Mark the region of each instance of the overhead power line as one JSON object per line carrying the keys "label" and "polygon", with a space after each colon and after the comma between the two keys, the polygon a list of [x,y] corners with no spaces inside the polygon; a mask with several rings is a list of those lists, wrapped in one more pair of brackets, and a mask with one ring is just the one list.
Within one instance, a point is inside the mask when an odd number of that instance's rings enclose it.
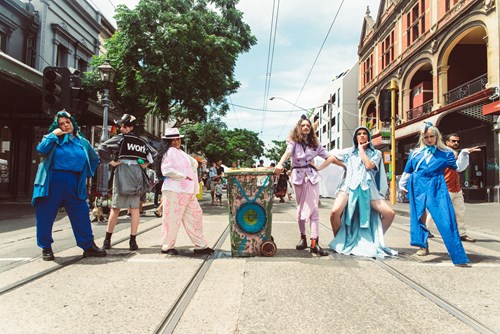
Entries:
{"label": "overhead power line", "polygon": [[[309,72],[301,89],[295,102],[295,104],[297,104],[306,85],[314,68],[319,57],[328,38],[334,24],[343,5],[344,1],[345,0],[342,0],[342,1],[333,19],[328,31],[318,52]],[[291,113],[290,113],[279,134],[278,133],[278,137],[280,137],[285,127],[288,123],[291,116]]]}

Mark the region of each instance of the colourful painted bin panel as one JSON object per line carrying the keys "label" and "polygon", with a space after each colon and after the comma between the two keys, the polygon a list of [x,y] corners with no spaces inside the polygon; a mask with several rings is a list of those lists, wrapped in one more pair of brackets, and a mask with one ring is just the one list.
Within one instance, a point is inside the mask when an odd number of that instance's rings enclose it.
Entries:
{"label": "colourful painted bin panel", "polygon": [[[232,256],[244,257],[247,256],[260,256],[258,255],[270,256],[274,255],[276,248],[271,236],[272,220],[273,190],[273,168],[252,168],[250,169],[234,169],[226,172],[229,209],[229,215],[231,250]],[[274,253],[272,250],[272,245],[274,245]]]}

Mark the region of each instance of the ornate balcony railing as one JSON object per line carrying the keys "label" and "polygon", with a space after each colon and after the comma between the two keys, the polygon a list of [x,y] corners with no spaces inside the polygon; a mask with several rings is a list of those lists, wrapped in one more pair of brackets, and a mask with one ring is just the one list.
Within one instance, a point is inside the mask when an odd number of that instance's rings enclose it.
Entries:
{"label": "ornate balcony railing", "polygon": [[487,77],[487,73],[482,75],[454,89],[449,91],[448,93],[444,94],[445,102],[447,104],[449,104],[479,92],[486,89]]}
{"label": "ornate balcony railing", "polygon": [[428,113],[433,110],[432,109],[433,105],[433,100],[430,100],[419,106],[411,109],[407,111],[407,120],[409,121],[420,116]]}

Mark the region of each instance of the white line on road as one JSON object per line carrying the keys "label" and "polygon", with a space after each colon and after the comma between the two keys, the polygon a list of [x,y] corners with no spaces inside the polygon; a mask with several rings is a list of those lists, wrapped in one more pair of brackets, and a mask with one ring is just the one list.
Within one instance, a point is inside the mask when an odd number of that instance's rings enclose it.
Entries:
{"label": "white line on road", "polygon": [[33,258],[0,258],[0,261],[28,261],[32,259]]}

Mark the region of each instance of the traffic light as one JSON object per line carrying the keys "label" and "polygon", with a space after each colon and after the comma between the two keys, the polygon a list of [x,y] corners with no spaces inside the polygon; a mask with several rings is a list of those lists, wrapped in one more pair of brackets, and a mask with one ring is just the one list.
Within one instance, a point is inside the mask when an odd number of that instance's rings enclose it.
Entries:
{"label": "traffic light", "polygon": [[80,72],[76,71],[71,75],[70,82],[71,89],[70,94],[71,99],[69,108],[73,114],[77,117],[81,116],[83,114],[87,111],[89,105],[88,102],[88,95],[83,88],[81,83]]}
{"label": "traffic light", "polygon": [[69,90],[70,86],[70,72],[68,68],[64,67],[46,67],[43,72],[43,91],[42,110],[48,114],[54,114],[59,111],[68,107],[69,106],[70,94]]}
{"label": "traffic light", "polygon": [[387,89],[384,89],[381,94],[382,95],[381,104],[379,112],[380,113],[379,117],[380,121],[385,122],[389,122],[391,119],[391,91]]}

